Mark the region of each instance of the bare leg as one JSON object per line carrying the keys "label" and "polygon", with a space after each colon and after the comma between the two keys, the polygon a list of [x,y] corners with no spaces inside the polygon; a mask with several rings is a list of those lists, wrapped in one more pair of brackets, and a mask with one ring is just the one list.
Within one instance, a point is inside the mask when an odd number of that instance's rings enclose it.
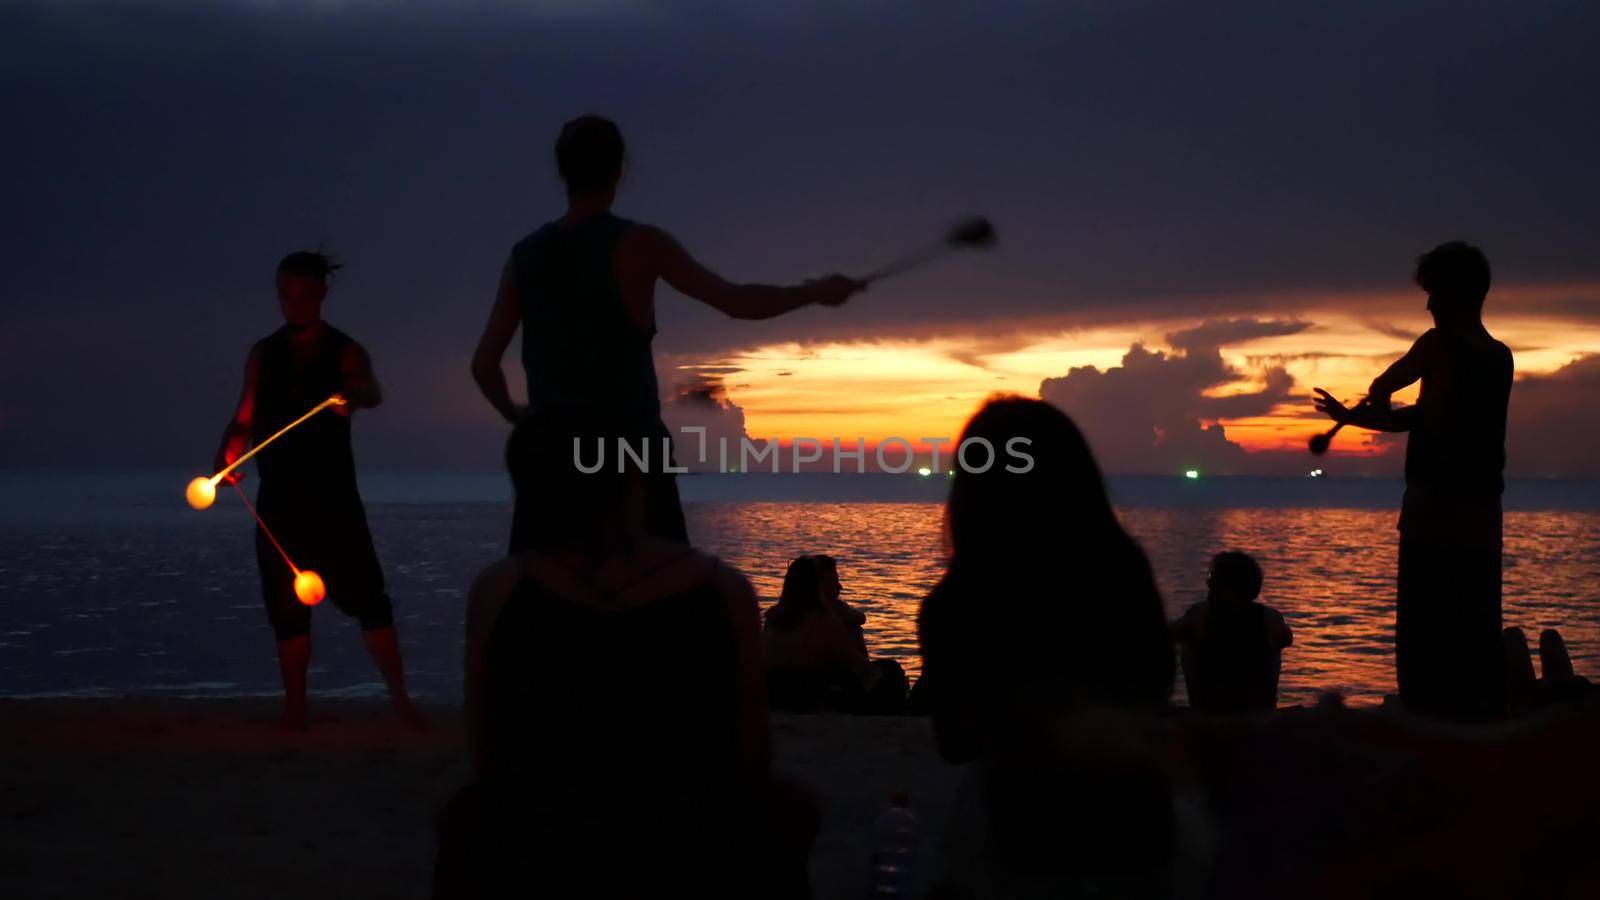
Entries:
{"label": "bare leg", "polygon": [[396,632],[393,626],[362,631],[363,640],[370,655],[384,678],[395,709],[407,726],[419,731],[428,729],[426,722],[412,704],[406,691],[404,680],[404,668]]}
{"label": "bare leg", "polygon": [[286,730],[304,731],[308,728],[306,695],[307,687],[307,673],[311,652],[311,643],[309,634],[278,642],[277,646],[285,703],[280,726]]}

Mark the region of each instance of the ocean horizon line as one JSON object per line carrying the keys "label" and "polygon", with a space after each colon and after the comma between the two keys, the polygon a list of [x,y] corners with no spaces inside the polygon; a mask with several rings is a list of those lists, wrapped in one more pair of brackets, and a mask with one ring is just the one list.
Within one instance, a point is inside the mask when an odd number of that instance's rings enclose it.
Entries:
{"label": "ocean horizon line", "polygon": [[[1105,477],[1114,504],[1122,508],[1304,508],[1399,509],[1404,490],[1403,478],[1360,476],[1213,475],[1197,472],[1189,475],[1111,474]],[[195,473],[175,468],[0,469],[0,505],[8,511],[0,520],[13,525],[26,524],[30,513],[53,520],[95,517],[98,512],[126,509],[158,511],[166,507],[193,516],[183,499],[184,486]],[[696,473],[679,477],[684,503],[943,503],[948,492],[949,477],[942,473],[762,472],[742,473]],[[510,503],[512,495],[508,476],[495,469],[375,467],[362,470],[359,481],[364,500],[374,506],[493,505]],[[1600,510],[1600,478],[1508,478],[1504,504],[1506,510]]]}

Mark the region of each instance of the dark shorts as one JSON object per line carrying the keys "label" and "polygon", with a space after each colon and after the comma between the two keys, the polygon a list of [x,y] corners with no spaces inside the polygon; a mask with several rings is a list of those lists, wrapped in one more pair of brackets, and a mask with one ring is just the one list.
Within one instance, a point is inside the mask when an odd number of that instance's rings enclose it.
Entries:
{"label": "dark shorts", "polygon": [[[274,516],[263,510],[262,516],[297,567],[317,572],[325,582],[325,601],[359,622],[364,631],[393,626],[393,609],[363,512],[356,512],[315,516]],[[294,573],[262,530],[256,529],[257,561],[268,619],[279,642],[303,636],[310,633],[312,608],[301,603],[293,592]]]}

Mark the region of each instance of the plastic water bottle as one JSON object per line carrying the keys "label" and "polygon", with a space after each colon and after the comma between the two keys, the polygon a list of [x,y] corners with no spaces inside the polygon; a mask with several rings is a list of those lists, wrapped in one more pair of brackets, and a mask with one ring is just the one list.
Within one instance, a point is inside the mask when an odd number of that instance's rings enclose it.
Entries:
{"label": "plastic water bottle", "polygon": [[917,818],[911,811],[908,793],[898,790],[890,797],[890,805],[878,818],[875,825],[875,848],[872,859],[872,884],[868,897],[873,898],[908,898],[912,896],[914,869],[920,841],[920,826]]}

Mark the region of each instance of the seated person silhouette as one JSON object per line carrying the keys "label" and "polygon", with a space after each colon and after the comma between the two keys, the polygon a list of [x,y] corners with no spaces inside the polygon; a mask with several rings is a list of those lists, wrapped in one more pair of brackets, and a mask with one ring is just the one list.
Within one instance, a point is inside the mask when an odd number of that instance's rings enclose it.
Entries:
{"label": "seated person silhouette", "polygon": [[534,491],[563,514],[541,516],[531,524],[530,547],[485,569],[471,588],[466,615],[466,717],[478,782],[457,795],[442,817],[435,897],[473,897],[529,892],[542,896],[634,897],[690,891],[694,896],[804,896],[814,816],[804,803],[774,785],[759,638],[759,610],[753,590],[737,568],[647,530],[646,476],[634,462],[582,475],[572,450],[627,429],[574,407],[540,411],[515,428],[506,452],[517,492]]}
{"label": "seated person silhouette", "polygon": [[906,675],[897,660],[870,658],[862,629],[866,616],[842,601],[836,562],[830,556],[812,555],[796,558],[787,570],[780,599],[764,616],[763,639],[768,669],[769,696],[773,707],[791,711],[833,710],[865,714],[898,714],[903,709],[907,688]]}
{"label": "seated person silhouette", "polygon": [[1263,582],[1262,570],[1253,558],[1238,551],[1219,553],[1212,559],[1207,599],[1191,606],[1172,626],[1172,634],[1179,647],[1181,662],[1192,709],[1210,713],[1234,713],[1264,711],[1276,708],[1282,650],[1292,644],[1292,633],[1280,612],[1257,602]]}

